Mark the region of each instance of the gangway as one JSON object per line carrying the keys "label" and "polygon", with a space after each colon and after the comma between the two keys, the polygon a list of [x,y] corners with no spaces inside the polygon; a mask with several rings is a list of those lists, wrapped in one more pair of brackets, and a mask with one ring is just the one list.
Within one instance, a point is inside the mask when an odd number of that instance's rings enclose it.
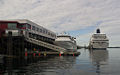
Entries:
{"label": "gangway", "polygon": [[27,39],[25,40],[31,43],[36,44],[37,44],[37,45],[45,47],[58,52],[62,53],[66,52],[66,49],[52,44],[48,43],[38,40],[33,39],[33,38],[28,37],[24,38]]}

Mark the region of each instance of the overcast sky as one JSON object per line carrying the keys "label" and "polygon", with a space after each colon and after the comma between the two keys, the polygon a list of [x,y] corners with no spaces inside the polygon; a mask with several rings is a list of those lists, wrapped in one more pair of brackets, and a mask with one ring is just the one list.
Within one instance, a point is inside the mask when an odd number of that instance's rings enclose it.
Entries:
{"label": "overcast sky", "polygon": [[102,29],[101,30],[101,32],[106,33],[110,41],[110,46],[120,46],[120,0],[0,0],[0,20],[11,19],[27,19],[32,21],[55,32],[58,33],[65,31],[69,33],[77,38],[77,44],[82,45],[88,44],[90,37],[95,31],[98,28]]}

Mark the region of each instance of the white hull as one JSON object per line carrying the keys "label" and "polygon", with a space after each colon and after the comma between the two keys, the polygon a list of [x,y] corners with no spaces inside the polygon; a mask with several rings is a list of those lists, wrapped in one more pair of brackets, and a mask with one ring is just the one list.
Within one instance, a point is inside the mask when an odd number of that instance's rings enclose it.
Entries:
{"label": "white hull", "polygon": [[77,47],[76,43],[74,43],[71,41],[55,41],[55,44],[68,50],[69,51],[77,51]]}
{"label": "white hull", "polygon": [[106,42],[98,42],[90,44],[90,47],[93,49],[105,49],[110,45]]}

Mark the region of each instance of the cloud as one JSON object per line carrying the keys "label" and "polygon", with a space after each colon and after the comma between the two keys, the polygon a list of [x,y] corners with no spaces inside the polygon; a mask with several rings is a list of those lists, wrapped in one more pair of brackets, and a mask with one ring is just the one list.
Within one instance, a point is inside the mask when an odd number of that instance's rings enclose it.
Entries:
{"label": "cloud", "polygon": [[[106,33],[110,39],[117,41],[115,42],[111,41],[111,45],[115,45],[115,46],[120,44],[119,41],[118,37],[120,37],[119,32],[120,32],[119,28],[120,28],[120,6],[120,0],[0,0],[0,19],[28,19],[38,24],[56,32],[60,32],[65,31],[69,32],[73,31],[77,31],[85,29],[87,32],[81,35],[80,36],[79,38],[83,40],[83,39],[88,41],[90,37],[90,33],[94,33],[96,28],[101,28],[102,32]],[[90,27],[95,27],[92,31],[90,28]],[[73,33],[76,34],[77,34],[77,32]],[[82,44],[80,43],[79,43],[80,45]],[[87,41],[86,43],[88,43]]]}

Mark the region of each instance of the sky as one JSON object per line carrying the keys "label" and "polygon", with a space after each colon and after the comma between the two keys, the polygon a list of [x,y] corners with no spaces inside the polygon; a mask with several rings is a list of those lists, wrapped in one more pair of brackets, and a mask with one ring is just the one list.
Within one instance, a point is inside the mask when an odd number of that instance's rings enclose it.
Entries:
{"label": "sky", "polygon": [[40,25],[53,31],[57,33],[61,33],[61,32],[65,31],[76,38],[77,44],[80,45],[85,46],[83,45],[88,45],[91,35],[95,32],[97,28],[100,28],[102,33],[106,33],[110,41],[110,46],[120,46],[120,0],[0,0],[0,20],[13,19],[27,19],[32,21]]}

